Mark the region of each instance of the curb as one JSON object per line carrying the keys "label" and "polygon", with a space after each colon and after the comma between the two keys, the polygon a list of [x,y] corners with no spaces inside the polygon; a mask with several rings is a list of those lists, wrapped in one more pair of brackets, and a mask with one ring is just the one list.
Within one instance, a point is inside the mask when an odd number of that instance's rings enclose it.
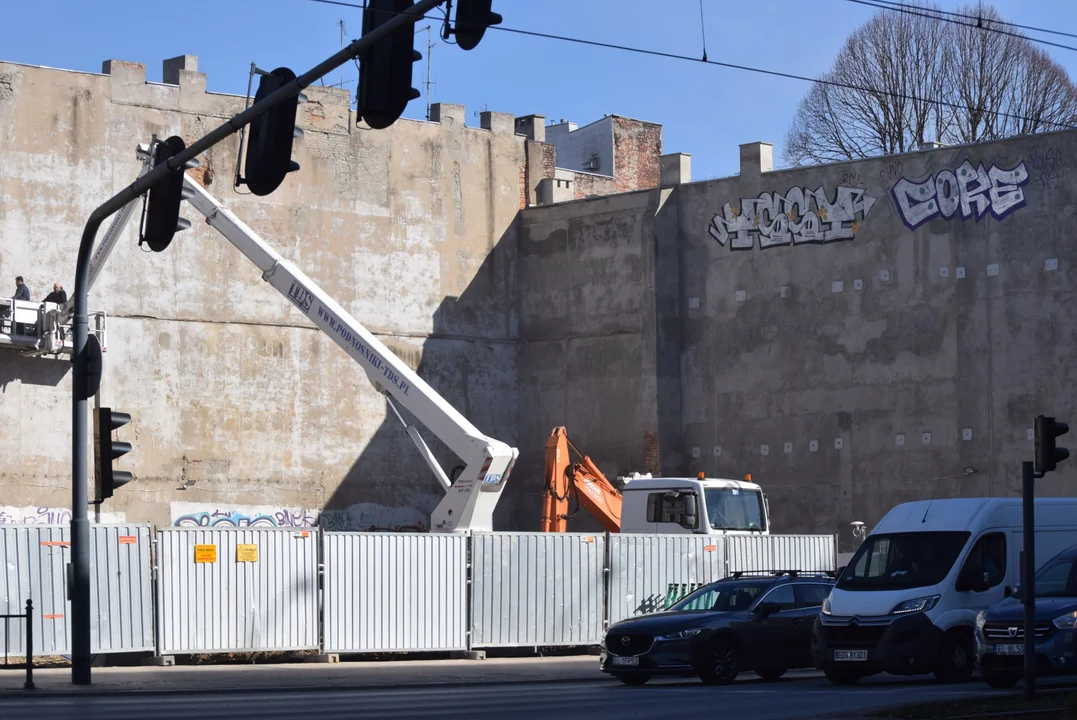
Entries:
{"label": "curb", "polygon": [[[209,688],[203,687],[150,690],[144,689],[117,689],[107,688],[99,690],[32,690],[18,689],[10,691],[0,691],[0,700],[23,698],[101,697],[111,695],[136,696],[156,696],[178,694],[238,694],[261,692],[362,691],[381,691],[397,689],[416,690],[443,688],[471,680],[466,679],[414,683],[402,682],[371,684],[324,684],[277,686],[271,685],[251,685],[240,688],[234,687]],[[614,679],[605,675],[597,677],[589,677],[501,679],[484,679],[480,685],[526,685],[571,683],[576,684],[610,682]]]}

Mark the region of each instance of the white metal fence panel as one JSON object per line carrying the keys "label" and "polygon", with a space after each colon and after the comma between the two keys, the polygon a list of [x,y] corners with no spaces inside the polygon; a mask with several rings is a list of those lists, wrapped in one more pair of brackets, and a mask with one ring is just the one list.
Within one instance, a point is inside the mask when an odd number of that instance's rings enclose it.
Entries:
{"label": "white metal fence panel", "polygon": [[611,624],[632,616],[661,611],[704,584],[717,580],[724,576],[725,557],[722,537],[689,535],[610,534],[608,619]]}
{"label": "white metal fence panel", "polygon": [[467,536],[455,534],[348,533],[323,533],[324,591],[324,647],[326,652],[442,651],[467,649]]}
{"label": "white metal fence panel", "polygon": [[[147,524],[120,524],[116,525],[90,525],[91,649],[93,653],[119,653],[152,650],[154,646],[150,561],[151,526]],[[0,614],[24,613],[27,598],[33,600],[34,656],[70,654],[71,648],[70,605],[67,596],[67,564],[70,560],[70,528],[66,525],[31,525],[27,526],[0,526],[0,560],[5,570],[0,576]],[[0,652],[20,656],[25,653],[24,620],[10,619],[0,622]]]}
{"label": "white metal fence panel", "polygon": [[811,571],[836,571],[836,537],[821,535],[771,535],[767,536],[736,536],[728,538],[728,571],[777,571],[788,570]]}
{"label": "white metal fence panel", "polygon": [[601,534],[496,532],[472,535],[471,647],[583,645],[595,645],[601,640],[602,625],[605,536]]}
{"label": "white metal fence panel", "polygon": [[158,647],[160,654],[301,650],[318,648],[318,530],[266,528],[171,528],[158,531]]}

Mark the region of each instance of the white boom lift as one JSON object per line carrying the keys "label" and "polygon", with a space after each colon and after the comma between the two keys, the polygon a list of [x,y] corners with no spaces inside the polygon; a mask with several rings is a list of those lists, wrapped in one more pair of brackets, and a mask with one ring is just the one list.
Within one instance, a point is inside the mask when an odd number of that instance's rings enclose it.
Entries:
{"label": "white boom lift", "polygon": [[[401,360],[291,262],[283,258],[256,233],[225,208],[185,172],[184,183],[188,202],[206,217],[207,222],[262,271],[262,277],[359,363],[376,389],[381,392],[447,493],[435,509],[431,519],[431,532],[491,531],[494,511],[518,455],[517,449],[482,433]],[[404,420],[396,406],[398,401],[467,464],[455,482],[451,482],[415,427]]]}

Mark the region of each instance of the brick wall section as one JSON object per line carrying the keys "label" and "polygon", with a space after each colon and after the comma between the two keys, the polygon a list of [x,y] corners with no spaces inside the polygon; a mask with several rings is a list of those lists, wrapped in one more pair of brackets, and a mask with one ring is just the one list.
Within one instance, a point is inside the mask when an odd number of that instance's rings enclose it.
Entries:
{"label": "brick wall section", "polygon": [[660,183],[660,158],[662,151],[661,125],[615,116],[613,120],[614,135],[615,179],[615,192],[627,192],[658,187]]}
{"label": "brick wall section", "polygon": [[526,161],[520,165],[519,182],[520,192],[519,207],[521,210],[527,207],[528,194],[527,173],[527,162]]}
{"label": "brick wall section", "polygon": [[553,178],[555,174],[556,152],[556,147],[552,144],[543,144],[542,167],[542,178]]}
{"label": "brick wall section", "polygon": [[605,196],[613,194],[619,191],[616,186],[615,179],[607,176],[575,172],[574,177],[574,199],[580,199],[595,196]]}
{"label": "brick wall section", "polygon": [[650,473],[657,476],[661,474],[660,458],[659,451],[659,439],[658,435],[654,433],[644,432],[644,473]]}

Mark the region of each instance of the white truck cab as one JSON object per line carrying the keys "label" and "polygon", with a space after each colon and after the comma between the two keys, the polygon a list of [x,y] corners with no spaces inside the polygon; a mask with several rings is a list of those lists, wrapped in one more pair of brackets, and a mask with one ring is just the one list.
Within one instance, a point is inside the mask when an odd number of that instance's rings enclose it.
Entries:
{"label": "white truck cab", "polygon": [[760,486],[752,482],[718,478],[704,478],[702,472],[698,478],[674,477],[653,478],[648,475],[620,478],[623,482],[620,533],[677,534],[766,535],[769,531],[769,514],[766,499]]}
{"label": "white truck cab", "polygon": [[[823,605],[813,632],[812,647],[814,662],[834,684],[847,684],[879,672],[906,675],[934,673],[941,681],[959,681],[970,677],[974,668],[974,625],[979,611],[1011,594],[1019,579],[1022,544],[1022,501],[1018,498],[967,498],[910,502],[896,506],[883,517],[855,553]],[[1038,566],[1077,541],[1077,498],[1042,498],[1035,501],[1035,561]]]}

